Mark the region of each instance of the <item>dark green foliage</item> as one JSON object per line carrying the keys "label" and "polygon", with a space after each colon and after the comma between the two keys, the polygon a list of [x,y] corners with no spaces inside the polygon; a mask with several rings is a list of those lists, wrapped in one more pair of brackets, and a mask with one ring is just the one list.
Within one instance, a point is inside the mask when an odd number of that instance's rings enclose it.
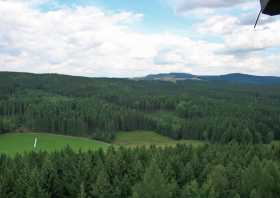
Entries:
{"label": "dark green foliage", "polygon": [[133,198],[160,198],[158,197],[165,198],[171,198],[175,196],[175,191],[176,183],[171,183],[166,179],[157,165],[155,161],[152,161],[150,166],[147,168],[145,173],[143,177],[143,181],[139,182],[141,183],[136,184],[133,190]]}
{"label": "dark green foliage", "polygon": [[274,85],[234,84],[211,81],[181,81],[176,83],[157,81],[140,81],[125,79],[98,79],[50,74],[40,75],[21,73],[0,72],[1,85],[0,94],[0,133],[19,131],[40,131],[65,134],[77,136],[87,136],[106,141],[112,141],[118,131],[144,130],[152,130],[169,137],[176,139],[191,139],[204,140],[216,143],[227,143],[231,142],[246,143],[269,143],[275,139],[280,139],[280,86]]}
{"label": "dark green foliage", "polygon": [[181,198],[189,198],[187,197],[196,198],[201,198],[202,196],[201,189],[200,191],[199,185],[196,180],[195,180],[191,182],[186,184],[183,188],[181,194]]}
{"label": "dark green foliage", "polygon": [[280,191],[280,147],[264,145],[243,145],[233,144],[231,145],[207,145],[195,148],[189,146],[179,145],[173,148],[148,148],[126,149],[122,148],[116,149],[110,148],[105,153],[101,150],[96,152],[76,153],[68,148],[62,151],[54,153],[39,152],[16,156],[12,158],[5,155],[0,155],[0,197],[11,198],[19,197],[24,198],[50,197],[85,198],[124,198],[129,197],[166,198],[206,198],[210,197],[221,198],[238,198],[263,197],[272,198],[279,197]]}
{"label": "dark green foliage", "polygon": [[16,129],[16,126],[15,119],[7,117],[0,117],[0,133],[4,133],[12,131]]}

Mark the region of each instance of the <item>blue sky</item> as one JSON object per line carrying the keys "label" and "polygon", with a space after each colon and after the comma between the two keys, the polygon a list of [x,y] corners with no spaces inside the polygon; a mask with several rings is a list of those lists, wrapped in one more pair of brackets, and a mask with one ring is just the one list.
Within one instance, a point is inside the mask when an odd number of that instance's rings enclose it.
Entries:
{"label": "blue sky", "polygon": [[[41,10],[48,11],[60,6],[65,6],[74,8],[80,6],[96,6],[114,12],[128,11],[143,14],[144,19],[140,22],[134,25],[136,29],[143,32],[152,33],[171,32],[182,35],[186,35],[194,39],[205,40],[211,42],[215,42],[219,43],[223,42],[223,38],[218,35],[200,35],[195,32],[192,28],[197,22],[205,20],[203,15],[194,17],[193,15],[188,13],[184,14],[176,12],[176,5],[172,5],[174,2],[166,0],[143,0],[139,1],[123,0],[120,1],[116,0],[58,0],[48,3],[41,5]],[[226,15],[231,14],[231,15],[238,16],[242,14],[241,10],[237,8],[231,9],[226,11],[220,10],[215,10],[216,14]]]}
{"label": "blue sky", "polygon": [[186,72],[196,74],[222,74],[235,72],[262,75],[280,75],[279,60],[280,36],[279,32],[280,26],[279,17],[269,17],[262,15],[261,20],[255,31],[252,26],[259,11],[259,2],[255,0],[152,0],[43,0],[0,0],[0,12],[2,16],[0,20],[0,70],[46,73],[47,72],[99,77],[130,77],[141,76],[153,73],[178,72]]}
{"label": "blue sky", "polygon": [[[176,14],[174,8],[170,7],[167,1],[161,0],[143,0],[139,1],[123,0],[119,1],[119,0],[62,0],[56,0],[55,2],[62,6],[74,7],[81,6],[96,6],[108,10],[116,12],[124,11],[128,11],[137,13],[141,13],[144,15],[144,19],[142,23],[138,23],[136,27],[143,31],[150,32],[172,31],[176,31],[184,29],[189,29],[195,19],[191,15],[187,17],[183,17]],[[54,2],[49,3],[41,6],[42,10],[48,11],[54,8]]]}

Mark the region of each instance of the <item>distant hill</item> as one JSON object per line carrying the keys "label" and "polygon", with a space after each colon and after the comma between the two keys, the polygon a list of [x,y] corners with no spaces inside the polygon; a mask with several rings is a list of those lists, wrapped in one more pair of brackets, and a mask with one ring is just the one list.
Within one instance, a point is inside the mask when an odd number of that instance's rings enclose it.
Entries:
{"label": "distant hill", "polygon": [[194,75],[186,73],[164,73],[160,74],[152,74],[145,77],[147,79],[153,80],[165,78],[169,78],[184,79],[191,79],[195,77]]}
{"label": "distant hill", "polygon": [[139,79],[146,80],[157,80],[168,81],[172,81],[189,80],[201,80],[196,76],[191,74],[185,73],[163,73],[161,74],[152,74],[147,76],[143,78],[139,78]]}
{"label": "distant hill", "polygon": [[280,84],[280,77],[268,76],[257,76],[245,74],[237,73],[228,74],[224,75],[195,75],[187,73],[162,73],[160,74],[155,74],[147,75],[146,77],[140,78],[138,79],[145,80],[153,80],[170,81],[174,82],[178,81],[187,80],[191,80],[212,81],[222,81],[241,84],[271,84],[269,85],[276,84]]}

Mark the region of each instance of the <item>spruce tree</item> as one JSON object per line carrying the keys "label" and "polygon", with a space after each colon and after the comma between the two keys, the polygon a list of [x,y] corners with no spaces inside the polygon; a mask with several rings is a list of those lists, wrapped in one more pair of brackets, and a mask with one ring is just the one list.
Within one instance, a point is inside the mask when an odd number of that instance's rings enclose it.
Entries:
{"label": "spruce tree", "polygon": [[174,182],[173,184],[169,183],[162,173],[157,164],[156,161],[153,160],[150,165],[145,172],[144,176],[142,181],[134,186],[133,191],[133,198],[172,198],[174,195],[175,187],[176,189]]}

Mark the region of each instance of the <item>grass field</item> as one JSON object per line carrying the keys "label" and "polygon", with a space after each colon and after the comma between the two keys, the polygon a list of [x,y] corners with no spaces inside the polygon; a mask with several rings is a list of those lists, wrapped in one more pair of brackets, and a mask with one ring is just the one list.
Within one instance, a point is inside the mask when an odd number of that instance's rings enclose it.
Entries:
{"label": "grass field", "polygon": [[[22,153],[37,150],[46,151],[51,152],[56,150],[60,150],[64,148],[68,145],[69,146],[76,151],[80,150],[85,151],[91,150],[104,149],[108,148],[110,144],[90,139],[84,138],[75,137],[59,135],[44,133],[7,133],[9,134],[0,135],[0,153],[5,153],[10,155],[14,155],[17,153]],[[191,144],[195,146],[202,145],[204,144],[200,141],[186,140],[176,141],[164,136],[162,136],[154,132],[144,131],[135,131],[133,132],[122,132],[118,133],[116,138],[112,145],[119,146],[137,147],[138,146],[148,146],[152,145],[159,146],[174,146],[179,143],[182,144]],[[38,140],[36,149],[33,148],[34,142],[36,136]]]}
{"label": "grass field", "polygon": [[21,153],[30,151],[34,150],[33,146],[35,137],[39,138],[38,139],[36,150],[48,151],[52,151],[59,150],[64,148],[68,145],[76,151],[80,149],[84,151],[91,150],[96,150],[100,148],[106,148],[110,145],[102,142],[89,139],[85,138],[72,137],[68,136],[58,135],[43,133],[8,133],[10,134],[0,135],[0,153],[5,153],[11,155],[13,155],[17,153]]}
{"label": "grass field", "polygon": [[195,146],[203,145],[203,142],[199,141],[189,140],[183,140],[177,141],[164,136],[162,136],[154,132],[144,131],[135,131],[133,132],[122,132],[118,133],[116,138],[114,142],[113,143],[117,145],[128,146],[132,147],[143,146],[148,146],[152,145],[161,146],[173,146],[177,144],[191,144]]}

